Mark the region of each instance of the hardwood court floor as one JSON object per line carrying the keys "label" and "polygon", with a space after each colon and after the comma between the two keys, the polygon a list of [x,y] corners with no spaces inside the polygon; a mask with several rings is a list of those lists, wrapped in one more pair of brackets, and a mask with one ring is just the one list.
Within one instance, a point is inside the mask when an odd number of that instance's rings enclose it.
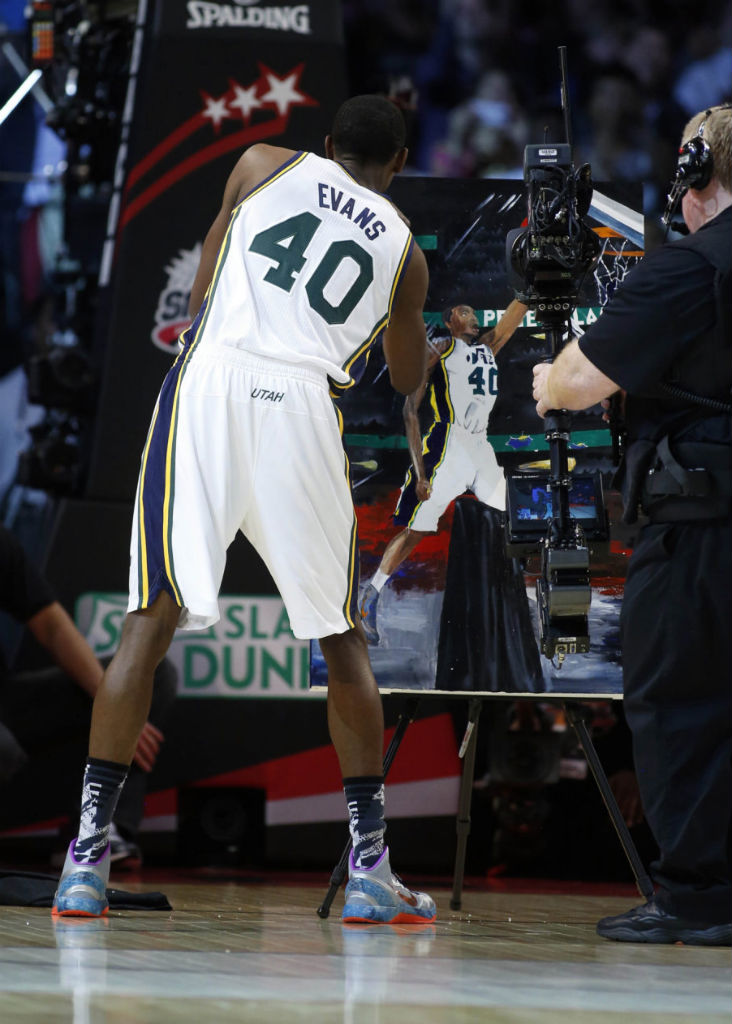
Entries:
{"label": "hardwood court floor", "polygon": [[460,913],[449,910],[450,886],[430,887],[438,903],[438,923],[424,927],[345,927],[340,923],[341,893],[336,899],[330,919],[322,920],[314,913],[325,893],[324,875],[293,882],[283,878],[180,881],[185,875],[170,873],[142,883],[113,878],[114,885],[132,891],[163,890],[174,911],[112,912],[106,921],[53,921],[49,910],[0,907],[0,1021],[4,1024],[208,1024],[235,1022],[274,1024],[312,1020],[321,1024],[419,1024],[486,1022],[493,1024],[670,1024],[729,1024],[732,992],[731,950],[618,944],[598,939],[593,928],[599,916],[620,912],[639,902],[630,889],[624,897],[590,895],[568,882],[564,892],[526,892],[526,885],[508,883],[515,892],[466,887]]}

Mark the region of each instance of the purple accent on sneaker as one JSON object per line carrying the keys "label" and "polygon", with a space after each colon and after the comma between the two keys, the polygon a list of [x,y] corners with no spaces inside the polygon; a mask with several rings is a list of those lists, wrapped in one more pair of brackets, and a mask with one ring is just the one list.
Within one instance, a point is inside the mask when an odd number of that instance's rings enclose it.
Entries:
{"label": "purple accent on sneaker", "polygon": [[74,864],[82,866],[86,864],[93,864],[98,865],[104,862],[105,858],[109,858],[110,854],[110,844],[108,843],[101,857],[95,860],[78,860],[75,853],[75,844],[78,837],[75,837],[71,842],[69,848],[69,854]]}
{"label": "purple accent on sneaker", "polygon": [[349,860],[351,873],[356,870],[369,871],[376,870],[388,854],[388,847],[385,847],[379,858],[371,867],[357,868],[354,861],[353,849],[351,849]]}

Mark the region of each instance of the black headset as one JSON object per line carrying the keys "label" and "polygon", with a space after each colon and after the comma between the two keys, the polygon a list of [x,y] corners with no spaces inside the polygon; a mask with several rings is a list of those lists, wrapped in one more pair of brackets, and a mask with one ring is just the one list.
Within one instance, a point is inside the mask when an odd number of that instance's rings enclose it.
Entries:
{"label": "black headset", "polygon": [[713,172],[713,154],[704,136],[704,131],[708,120],[713,111],[707,109],[704,119],[700,124],[696,135],[680,147],[677,162],[676,176],[681,179],[686,187],[701,190],[707,186],[711,180]]}
{"label": "black headset", "polygon": [[[667,230],[671,226],[681,233],[688,233],[684,225],[676,222],[672,225],[671,220],[681,199],[688,189],[703,190],[711,181],[714,169],[713,155],[710,147],[704,137],[705,128],[709,119],[716,111],[707,109],[695,135],[679,148],[676,173],[667,197],[667,205],[662,218]],[[717,108],[721,110],[732,109],[732,104],[726,103]]]}

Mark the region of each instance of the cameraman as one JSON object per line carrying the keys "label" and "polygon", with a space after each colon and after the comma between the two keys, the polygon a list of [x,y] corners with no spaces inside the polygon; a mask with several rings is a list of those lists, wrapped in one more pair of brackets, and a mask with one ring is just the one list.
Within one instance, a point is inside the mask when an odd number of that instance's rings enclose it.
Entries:
{"label": "cameraman", "polygon": [[621,941],[732,945],[732,889],[730,863],[730,817],[732,805],[732,704],[730,690],[732,600],[730,578],[732,560],[730,395],[732,383],[731,263],[732,191],[732,108],[723,105],[697,114],[685,128],[673,198],[683,193],[682,212],[690,234],[649,254],[626,278],[596,324],[579,340],[572,340],[553,363],[534,366],[534,396],[540,416],[552,409],[582,410],[621,389],[626,391],[625,416],[628,438],[622,485],[626,521],[634,522],[639,504],[647,516],[630,562],[621,617],[626,716],[633,735],[634,756],[645,813],[660,849],[660,859],[651,866],[658,893],[645,905],[597,923],[600,936]]}

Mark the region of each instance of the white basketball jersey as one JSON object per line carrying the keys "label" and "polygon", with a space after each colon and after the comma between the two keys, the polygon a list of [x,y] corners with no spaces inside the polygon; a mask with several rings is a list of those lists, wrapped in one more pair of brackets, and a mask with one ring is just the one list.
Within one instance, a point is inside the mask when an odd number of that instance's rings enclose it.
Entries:
{"label": "white basketball jersey", "polygon": [[408,228],[387,198],[359,184],[339,163],[300,151],[251,191],[234,209],[196,330],[197,345],[205,349],[221,346],[288,363],[303,364],[322,370],[336,382],[347,385],[358,379],[367,359],[371,343],[388,322],[397,285],[410,257],[413,241]]}
{"label": "white basketball jersey", "polygon": [[489,415],[497,396],[497,371],[495,359],[489,347],[483,344],[469,345],[460,338],[452,338],[448,347],[433,371],[432,378],[431,403],[437,419],[458,424],[473,433],[486,433]]}

